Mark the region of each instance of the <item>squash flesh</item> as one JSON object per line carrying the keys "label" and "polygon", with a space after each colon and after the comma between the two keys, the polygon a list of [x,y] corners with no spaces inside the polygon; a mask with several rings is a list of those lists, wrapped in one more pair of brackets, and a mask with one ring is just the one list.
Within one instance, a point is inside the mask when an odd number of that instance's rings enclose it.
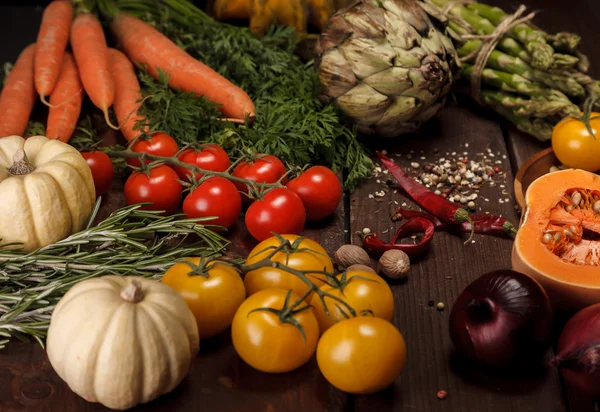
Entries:
{"label": "squash flesh", "polygon": [[[559,302],[569,306],[579,306],[600,301],[600,215],[591,210],[596,199],[600,199],[600,176],[585,171],[572,169],[552,173],[541,177],[531,184],[526,195],[527,209],[513,246],[513,268],[536,278]],[[573,200],[575,192],[581,193],[581,202],[575,207],[568,209]],[[560,240],[554,239],[544,243],[549,237],[544,238],[548,233],[554,236],[559,232]]]}

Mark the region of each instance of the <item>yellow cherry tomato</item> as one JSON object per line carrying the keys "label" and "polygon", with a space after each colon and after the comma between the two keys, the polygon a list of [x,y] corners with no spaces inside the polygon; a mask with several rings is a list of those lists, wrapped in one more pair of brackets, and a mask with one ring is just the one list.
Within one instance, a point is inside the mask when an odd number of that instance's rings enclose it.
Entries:
{"label": "yellow cherry tomato", "polygon": [[[600,171],[600,119],[594,119],[589,122],[596,138],[591,135],[582,121],[574,118],[568,118],[563,120],[554,127],[552,135],[552,146],[555,154],[559,161],[568,167],[586,170],[592,172],[596,172]],[[600,113],[592,112],[590,117],[600,116]]]}
{"label": "yellow cherry tomato", "polygon": [[[281,311],[283,307],[289,292],[288,306],[292,305],[301,298],[292,292],[281,289],[268,289],[256,293],[245,300],[235,315],[232,326],[232,341],[237,354],[248,364],[261,372],[278,373],[291,371],[305,364],[313,355],[316,349],[319,333],[318,324],[311,308],[306,309],[291,315],[291,322],[283,322],[277,314],[260,309],[269,308]],[[307,303],[303,301],[296,309],[307,308]],[[304,337],[297,326],[291,324],[296,322],[300,325],[304,333]]]}
{"label": "yellow cherry tomato", "polygon": [[[325,250],[317,242],[304,237],[296,246],[296,251],[280,251],[270,259],[275,262],[279,262],[293,269],[300,270],[309,270],[333,272],[333,265]],[[248,272],[245,277],[244,283],[249,296],[259,291],[271,288],[280,288],[293,291],[302,296],[309,290],[309,286],[298,277],[280,269],[269,266]],[[275,247],[280,246],[280,240],[276,237],[271,237],[257,245],[250,253],[245,264],[249,265],[259,262],[269,255]],[[318,286],[324,284],[325,275],[315,274],[307,276]],[[293,245],[300,237],[296,235],[281,235]],[[305,301],[310,302],[310,296]]]}
{"label": "yellow cherry tomato", "polygon": [[[343,274],[337,276],[336,278],[342,285],[333,285],[325,284],[321,286],[320,290],[338,298],[352,307],[358,316],[364,311],[371,311],[373,316],[391,321],[394,313],[394,300],[392,292],[386,281],[375,273],[364,271],[351,271],[346,273],[345,278]],[[313,294],[311,302],[318,322],[321,334],[338,322],[352,316],[345,306],[335,299],[325,296],[324,300],[327,306],[329,315],[326,314],[322,301],[317,294]]]}
{"label": "yellow cherry tomato", "polygon": [[406,361],[406,346],[403,337],[393,324],[383,319],[367,316],[344,320],[334,325],[323,334],[319,342],[317,350],[317,360],[320,371],[330,384],[343,391],[354,394],[372,394],[384,389],[392,384],[402,371]]}
{"label": "yellow cherry tomato", "polygon": [[[200,336],[202,339],[215,336],[227,329],[231,324],[236,311],[243,302],[246,294],[243,282],[237,271],[225,262],[213,261],[208,263],[206,273],[202,275],[190,274],[193,270],[191,266],[184,262],[177,263],[168,270],[161,281],[179,292],[186,302],[196,319]],[[201,263],[201,258],[190,258],[185,260],[197,266]]]}

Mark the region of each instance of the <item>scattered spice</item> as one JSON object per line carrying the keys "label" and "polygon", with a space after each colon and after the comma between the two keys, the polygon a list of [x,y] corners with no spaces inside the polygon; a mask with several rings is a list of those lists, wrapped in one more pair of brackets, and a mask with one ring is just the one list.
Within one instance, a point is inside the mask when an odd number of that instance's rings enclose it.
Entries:
{"label": "scattered spice", "polygon": [[443,390],[439,390],[437,394],[438,399],[443,400],[445,400],[446,399],[448,395],[447,391]]}
{"label": "scattered spice", "polygon": [[433,193],[410,177],[402,168],[386,157],[379,152],[377,152],[378,157],[389,170],[394,177],[407,193],[410,196],[422,207],[437,217],[443,222],[450,223],[460,224],[464,222],[470,222],[471,220],[466,210],[443,199]]}
{"label": "scattered spice", "polygon": [[442,302],[438,302],[436,306],[437,310],[439,311],[443,311],[445,307],[445,304]]}
{"label": "scattered spice", "polygon": [[[477,198],[469,198],[473,194],[477,194],[482,187],[487,183],[492,187],[496,180],[506,181],[506,174],[502,170],[503,161],[498,159],[489,147],[485,152],[472,154],[464,150],[461,155],[456,152],[446,152],[446,156],[430,162],[426,161],[420,164],[414,161],[410,163],[411,168],[410,172],[418,182],[433,190],[437,195],[462,204],[472,201],[475,206],[469,209],[475,209],[477,205]],[[373,173],[376,178],[383,172],[381,166],[376,166]],[[462,197],[468,198],[465,202],[461,202]],[[412,159],[412,155],[407,155],[406,159]],[[426,160],[426,156],[421,156],[421,160]],[[463,146],[468,149],[468,143]],[[506,160],[506,154],[501,157]],[[401,157],[397,153],[395,157]],[[385,182],[386,186],[391,183]]]}
{"label": "scattered spice", "polygon": [[431,299],[428,303],[429,308],[430,307],[433,307],[435,304],[436,303],[432,300]]}

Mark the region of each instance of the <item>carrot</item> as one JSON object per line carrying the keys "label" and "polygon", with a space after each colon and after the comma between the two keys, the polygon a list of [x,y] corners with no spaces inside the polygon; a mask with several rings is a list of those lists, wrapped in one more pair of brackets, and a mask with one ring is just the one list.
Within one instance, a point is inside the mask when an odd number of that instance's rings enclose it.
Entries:
{"label": "carrot", "polygon": [[132,61],[146,66],[152,77],[158,78],[158,67],[169,74],[169,85],[174,88],[204,96],[214,103],[220,104],[219,110],[227,117],[240,120],[248,116],[252,119],[255,115],[255,106],[246,92],[229,81],[209,67],[193,58],[156,29],[139,19],[124,13],[119,13],[112,22],[112,29],[121,47]]}
{"label": "carrot", "polygon": [[64,54],[61,73],[57,83],[53,91],[50,96],[50,106],[47,124],[46,136],[51,139],[58,139],[64,142],[68,142],[75,128],[81,109],[84,95],[81,80],[74,60],[71,54],[67,52]]}
{"label": "carrot", "polygon": [[121,52],[115,49],[109,48],[109,60],[112,74],[115,85],[115,97],[113,107],[116,116],[120,126],[121,132],[128,141],[133,140],[143,130],[134,130],[134,126],[139,120],[144,120],[144,116],[139,115],[137,112],[140,106],[140,101],[142,96],[139,83],[133,66],[127,57]]}
{"label": "carrot", "polygon": [[36,94],[34,84],[34,59],[36,44],[31,44],[24,49],[19,56],[6,80],[0,96],[0,137],[15,135],[22,136],[26,130],[28,121],[36,100]]}
{"label": "carrot", "polygon": [[71,31],[71,44],[84,88],[93,104],[104,112],[105,119],[110,128],[119,129],[111,123],[108,114],[108,109],[113,104],[115,92],[114,82],[110,72],[108,47],[101,24],[93,14],[84,13],[77,16],[73,23]]}
{"label": "carrot", "polygon": [[63,56],[68,43],[71,24],[73,17],[73,8],[70,2],[66,0],[55,0],[48,5],[44,11],[40,28],[37,39],[37,44],[35,56],[34,71],[35,88],[44,104],[49,105],[46,100],[46,96],[50,95],[56,84],[61,73],[61,66],[63,62]]}

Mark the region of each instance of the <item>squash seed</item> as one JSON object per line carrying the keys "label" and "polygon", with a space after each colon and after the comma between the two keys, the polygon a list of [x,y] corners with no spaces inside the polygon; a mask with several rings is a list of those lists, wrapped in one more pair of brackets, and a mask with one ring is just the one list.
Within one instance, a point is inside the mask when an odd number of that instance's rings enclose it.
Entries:
{"label": "squash seed", "polygon": [[582,197],[581,193],[576,191],[576,192],[573,193],[571,197],[572,205],[575,207],[579,206],[580,203],[582,199]]}

